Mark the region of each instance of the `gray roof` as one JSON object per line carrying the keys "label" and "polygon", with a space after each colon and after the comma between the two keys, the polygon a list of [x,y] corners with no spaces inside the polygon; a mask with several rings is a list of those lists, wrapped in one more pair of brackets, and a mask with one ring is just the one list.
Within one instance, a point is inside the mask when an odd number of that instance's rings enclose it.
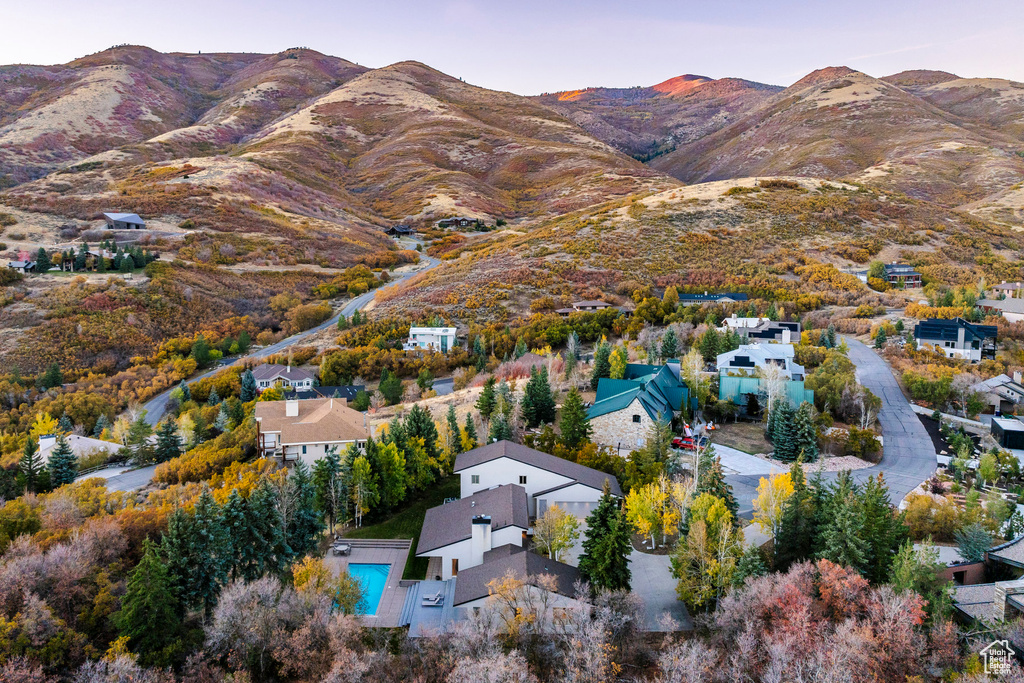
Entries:
{"label": "gray roof", "polygon": [[417,555],[472,538],[472,517],[480,515],[491,516],[491,530],[495,531],[510,526],[521,527],[524,531],[529,529],[529,508],[525,489],[517,485],[509,484],[479,492],[469,497],[428,509],[425,516],[416,551]]}
{"label": "gray roof", "polygon": [[293,367],[276,364],[262,364],[252,370],[254,379],[258,380],[273,380],[282,378],[293,381],[297,381],[313,378],[313,373],[302,369]]}
{"label": "gray roof", "polygon": [[1001,300],[993,299],[983,299],[977,302],[977,305],[982,308],[991,308],[1003,312],[1020,313],[1024,313],[1024,299],[1018,298],[1009,298]]}
{"label": "gray roof", "polygon": [[137,213],[103,213],[104,217],[114,221],[121,221],[133,223],[144,223],[144,221]]}
{"label": "gray roof", "polygon": [[612,494],[621,497],[623,493],[615,476],[512,442],[504,440],[487,444],[457,456],[454,469],[456,473],[473,466],[505,457],[563,476],[595,489],[602,490],[605,480],[609,481]]}
{"label": "gray roof", "polygon": [[332,386],[324,386],[314,387],[308,390],[295,391],[294,398],[302,399],[323,398],[341,398],[350,402],[354,401],[358,392],[366,388],[362,385],[336,385]]}
{"label": "gray roof", "polygon": [[995,583],[964,585],[954,586],[953,599],[956,608],[965,614],[975,619],[984,620],[990,619],[995,596]]}
{"label": "gray roof", "polygon": [[556,593],[570,597],[575,597],[575,583],[580,580],[580,574],[577,568],[550,559],[529,551],[515,552],[510,550],[508,554],[495,554],[483,564],[460,571],[456,578],[454,604],[459,605],[489,596],[488,583],[495,579],[499,579],[510,572],[520,580],[529,580],[531,585],[537,585],[536,578],[545,575],[551,575],[556,579]]}
{"label": "gray roof", "polygon": [[1006,563],[1018,567],[1024,567],[1024,535],[1017,538],[992,548],[987,553],[989,559]]}

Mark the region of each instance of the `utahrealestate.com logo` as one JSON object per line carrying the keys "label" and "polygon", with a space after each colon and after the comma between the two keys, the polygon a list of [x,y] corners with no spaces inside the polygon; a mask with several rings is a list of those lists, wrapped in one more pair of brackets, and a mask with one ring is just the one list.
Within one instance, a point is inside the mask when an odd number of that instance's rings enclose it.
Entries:
{"label": "utahrealestate.com logo", "polygon": [[979,655],[983,658],[985,674],[993,675],[1001,675],[1009,673],[1016,654],[1009,644],[1008,640],[996,640],[980,651]]}

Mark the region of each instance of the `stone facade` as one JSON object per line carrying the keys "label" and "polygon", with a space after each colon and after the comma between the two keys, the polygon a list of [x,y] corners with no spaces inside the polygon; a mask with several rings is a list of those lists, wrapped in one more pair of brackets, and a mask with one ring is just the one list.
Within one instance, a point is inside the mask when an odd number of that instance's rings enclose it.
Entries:
{"label": "stone facade", "polygon": [[[638,400],[634,399],[625,409],[599,416],[591,419],[590,423],[593,430],[592,440],[599,445],[604,445],[631,450],[643,445],[652,428],[654,421],[643,407]],[[634,416],[639,416],[639,422],[634,421]]]}

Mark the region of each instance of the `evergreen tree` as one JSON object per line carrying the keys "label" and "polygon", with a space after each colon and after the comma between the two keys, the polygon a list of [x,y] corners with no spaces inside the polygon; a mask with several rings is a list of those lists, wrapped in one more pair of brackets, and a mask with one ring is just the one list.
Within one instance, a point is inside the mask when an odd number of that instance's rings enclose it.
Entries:
{"label": "evergreen tree", "polygon": [[423,445],[428,459],[435,462],[439,460],[441,455],[438,443],[439,436],[435,422],[427,409],[417,403],[410,411],[406,418],[404,425],[406,435],[408,439],[417,438],[423,439]]}
{"label": "evergreen tree", "polygon": [[777,402],[774,412],[772,440],[774,448],[774,457],[781,460],[794,460],[798,454],[794,425],[795,412],[787,400],[782,399]]}
{"label": "evergreen tree", "polygon": [[790,471],[794,492],[786,501],[779,531],[773,545],[775,550],[775,570],[786,571],[792,564],[808,559],[813,555],[814,541],[816,534],[814,508],[814,502],[808,488],[801,463],[799,459],[791,465]]}
{"label": "evergreen tree", "polygon": [[55,362],[48,366],[41,378],[39,383],[42,388],[47,389],[59,387],[63,384],[63,377],[61,369],[58,363]]}
{"label": "evergreen tree", "polygon": [[827,329],[827,336],[829,348],[835,348],[836,344],[836,332],[834,324],[830,323]]}
{"label": "evergreen tree", "polygon": [[178,508],[169,517],[167,531],[160,546],[166,558],[167,566],[174,579],[176,593],[186,608],[203,608],[208,617],[211,613],[222,586],[227,581],[232,551],[232,543],[223,526],[220,510],[208,488],[204,488],[191,515]]}
{"label": "evergreen tree", "polygon": [[492,376],[485,381],[482,391],[475,404],[476,409],[485,420],[489,420],[496,406],[495,385],[495,378]]}
{"label": "evergreen tree", "polygon": [[362,316],[359,310],[357,309],[353,312],[351,322],[353,327],[360,325],[363,321],[362,320]]}
{"label": "evergreen tree", "polygon": [[210,347],[208,342],[203,335],[199,335],[193,343],[190,353],[191,357],[196,361],[197,367],[202,368],[209,364],[211,360]]}
{"label": "evergreen tree", "polygon": [[381,381],[378,388],[388,405],[394,405],[400,402],[402,397],[402,386],[401,381],[396,374],[385,368],[382,373]]}
{"label": "evergreen tree", "polygon": [[588,582],[593,590],[630,590],[631,574],[629,567],[629,556],[632,551],[631,537],[634,529],[621,509],[619,500],[610,495],[610,489],[606,480],[603,494],[597,506],[587,519],[587,529],[578,565],[583,579]]}
{"label": "evergreen tree", "polygon": [[884,347],[886,342],[886,334],[884,328],[879,328],[875,337],[875,341],[874,345],[876,349],[880,349]]}
{"label": "evergreen tree", "polygon": [[522,358],[528,351],[527,345],[523,339],[519,338],[517,341],[514,351],[514,357],[517,359]]}
{"label": "evergreen tree", "polygon": [[733,576],[733,586],[738,587],[742,587],[745,583],[747,579],[766,575],[768,572],[761,550],[755,546],[751,546],[746,548],[737,563],[735,572]]}
{"label": "evergreen tree", "polygon": [[595,351],[593,369],[590,382],[592,390],[596,390],[600,379],[610,377],[611,367],[610,363],[611,347],[607,342],[602,341],[598,345]]}
{"label": "evergreen tree", "polygon": [[249,402],[255,400],[257,393],[257,385],[251,370],[247,369],[242,375],[241,379],[240,398],[242,402]]}
{"label": "evergreen tree", "polygon": [[340,331],[344,330],[348,328],[348,321],[345,315],[343,313],[339,315],[337,323],[337,329]]}
{"label": "evergreen tree", "polygon": [[424,367],[419,371],[416,382],[421,392],[426,392],[432,389],[434,381],[434,377],[428,368]]}
{"label": "evergreen tree", "polygon": [[230,542],[230,547],[228,565],[228,572],[231,579],[243,578],[243,558],[244,549],[242,541],[248,526],[247,509],[247,503],[236,487],[231,493],[221,510],[221,519],[226,535]]}
{"label": "evergreen tree", "polygon": [[491,420],[488,435],[489,442],[508,440],[512,440],[513,436],[512,430],[505,416],[497,412]]}
{"label": "evergreen tree", "polygon": [[156,546],[147,537],[143,542],[143,554],[141,560],[129,574],[126,591],[121,600],[121,608],[112,618],[122,636],[127,636],[129,649],[140,656],[143,663],[166,664],[157,656],[177,639],[180,623],[179,612],[180,606],[172,588],[172,578]]}
{"label": "evergreen tree", "polygon": [[19,470],[25,482],[26,490],[33,492],[37,492],[37,487],[39,475],[43,465],[41,457],[38,452],[37,442],[30,436],[27,436],[21,459],[19,461]]}
{"label": "evergreen tree", "polygon": [[675,358],[678,352],[678,342],[676,334],[673,328],[669,327],[663,336],[661,342],[660,357],[663,359]]}
{"label": "evergreen tree", "polygon": [[176,458],[181,455],[181,437],[178,433],[178,428],[170,418],[161,422],[157,429],[157,447],[155,455],[158,463],[165,463],[172,458]]}
{"label": "evergreen tree", "polygon": [[232,536],[236,552],[240,575],[247,580],[253,580],[267,573],[279,573],[284,569],[288,561],[294,554],[288,545],[278,500],[277,490],[264,477],[245,501],[245,524],[241,534]]}
{"label": "evergreen tree", "polygon": [[450,456],[454,457],[462,452],[461,434],[454,406],[452,403],[448,408],[445,419],[450,447]]}
{"label": "evergreen tree", "polygon": [[853,568],[863,574],[869,558],[869,545],[863,536],[864,522],[863,512],[856,496],[852,491],[844,492],[838,489],[833,495],[831,518],[821,532],[822,549],[818,554],[819,558],[828,560],[840,565]]}
{"label": "evergreen tree", "polygon": [[36,258],[36,272],[43,273],[49,271],[52,266],[52,262],[48,253],[42,246],[38,250]]}
{"label": "evergreen tree", "polygon": [[133,460],[137,463],[146,463],[154,460],[154,453],[153,448],[149,441],[149,437],[154,433],[152,429],[145,419],[144,414],[140,414],[129,426],[128,433],[126,438],[127,446],[131,452]]}
{"label": "evergreen tree", "polygon": [[294,509],[288,524],[287,537],[287,544],[298,558],[311,552],[317,547],[319,538],[325,526],[317,511],[315,490],[313,486],[308,467],[299,459],[291,474],[289,482],[289,491]]}
{"label": "evergreen tree", "polygon": [[215,387],[211,388],[206,405],[210,407],[217,406],[221,401]]}
{"label": "evergreen tree", "polygon": [[779,321],[779,314],[774,301],[769,306],[765,314],[765,317],[772,321]]}
{"label": "evergreen tree", "polygon": [[185,380],[181,380],[179,384],[182,394],[182,402],[187,402],[192,400],[190,388]]}
{"label": "evergreen tree", "polygon": [[865,577],[874,584],[882,584],[888,580],[893,561],[899,549],[909,538],[909,530],[891,504],[887,487],[881,473],[876,477],[871,477],[862,489],[860,504],[863,513],[864,525],[862,535],[867,544],[867,557]]}
{"label": "evergreen tree", "polygon": [[819,453],[817,429],[814,424],[813,415],[813,407],[809,402],[803,401],[795,413],[793,423],[794,450],[797,456],[802,454],[804,461],[812,461],[817,459]]}
{"label": "evergreen tree", "polygon": [[825,330],[822,330],[819,336],[817,344],[818,346],[828,348],[828,341]]}
{"label": "evergreen tree", "polygon": [[467,447],[470,451],[478,446],[478,438],[474,421],[471,414],[467,414],[465,424],[465,431],[467,443]]}
{"label": "evergreen tree", "polygon": [[110,427],[110,421],[106,414],[101,414],[97,420],[96,424],[93,430],[93,436],[98,438],[102,435],[104,431]]}
{"label": "evergreen tree", "polygon": [[738,522],[738,505],[730,485],[726,482],[720,459],[714,451],[713,447],[709,446],[700,454],[699,463],[698,482],[695,493],[698,495],[702,493],[709,493],[725,502],[726,507],[733,516],[733,520]]}
{"label": "evergreen tree", "polygon": [[74,427],[70,417],[65,412],[58,421],[58,432],[65,434],[69,434],[73,431]]}
{"label": "evergreen tree", "polygon": [[78,458],[74,453],[64,433],[58,433],[55,445],[51,452],[48,465],[51,483],[54,488],[67,484],[73,483],[77,475],[78,469]]}
{"label": "evergreen tree", "polygon": [[[527,428],[535,428],[541,423],[540,410],[538,404],[539,400],[540,388],[538,382],[540,376],[536,367],[531,367],[530,372],[530,377],[526,385],[521,405],[522,416]],[[548,392],[550,396],[550,390]]]}
{"label": "evergreen tree", "polygon": [[217,417],[215,420],[214,427],[221,433],[228,431],[229,423],[229,417],[226,403],[221,403]]}
{"label": "evergreen tree", "polygon": [[589,441],[592,434],[592,428],[580,394],[574,386],[567,395],[563,405],[559,428],[562,442],[567,448],[574,449]]}
{"label": "evergreen tree", "polygon": [[719,334],[714,327],[710,327],[697,339],[697,346],[703,358],[707,362],[711,362],[715,361],[721,349]]}
{"label": "evergreen tree", "polygon": [[88,256],[88,247],[87,243],[83,243],[80,247],[75,258],[75,270],[78,271],[84,270],[86,267]]}
{"label": "evergreen tree", "polygon": [[105,256],[103,256],[102,253],[98,256],[97,256],[95,260],[96,264],[96,273],[104,273],[107,271],[106,260]]}

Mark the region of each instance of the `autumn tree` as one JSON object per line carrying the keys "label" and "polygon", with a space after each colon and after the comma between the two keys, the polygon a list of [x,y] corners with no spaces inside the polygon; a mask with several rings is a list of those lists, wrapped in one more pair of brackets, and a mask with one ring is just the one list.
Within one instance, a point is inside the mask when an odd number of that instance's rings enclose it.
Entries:
{"label": "autumn tree", "polygon": [[753,521],[765,532],[775,539],[781,527],[786,504],[789,498],[794,492],[791,472],[782,474],[773,474],[766,478],[762,477],[757,488],[757,495],[753,502]]}
{"label": "autumn tree", "polygon": [[356,527],[361,527],[363,515],[371,511],[376,506],[378,498],[377,479],[373,472],[369,462],[365,456],[360,456],[353,460],[350,487],[350,494],[354,508],[355,520]]}
{"label": "autumn tree", "polygon": [[558,561],[559,553],[570,548],[579,537],[579,521],[574,515],[555,504],[551,504],[535,524],[533,540],[539,552],[549,555],[553,561]]}
{"label": "autumn tree", "polygon": [[671,556],[672,573],[677,579],[677,594],[692,612],[710,610],[733,583],[733,576],[742,551],[739,531],[734,528],[734,520],[723,500],[707,493],[697,496],[690,508],[690,522],[688,532],[678,543]]}

